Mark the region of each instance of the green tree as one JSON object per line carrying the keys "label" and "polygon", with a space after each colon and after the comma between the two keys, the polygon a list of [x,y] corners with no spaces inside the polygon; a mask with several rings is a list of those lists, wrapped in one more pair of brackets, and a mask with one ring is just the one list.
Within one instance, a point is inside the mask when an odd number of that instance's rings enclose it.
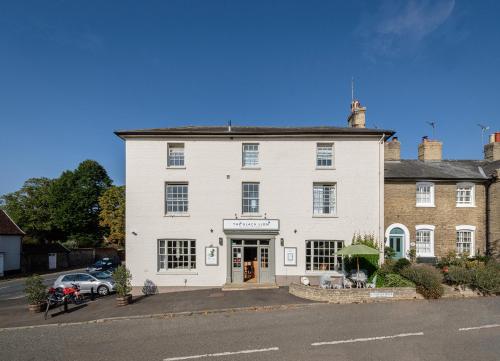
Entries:
{"label": "green tree", "polygon": [[52,201],[58,206],[53,213],[54,222],[65,234],[69,240],[76,240],[79,246],[93,246],[97,245],[101,242],[103,235],[103,231],[99,224],[99,217],[100,209],[98,200],[101,195],[110,187],[112,182],[106,171],[98,162],[91,160],[85,160],[73,171],[66,171],[57,179],[53,183],[51,188]]}
{"label": "green tree", "polygon": [[4,204],[2,207],[16,223],[27,235],[25,240],[35,242],[60,239],[62,232],[54,223],[52,214],[55,206],[52,201],[51,192],[51,188],[54,181],[47,178],[29,178],[18,191],[4,195],[1,198]]}
{"label": "green tree", "polygon": [[105,242],[109,245],[116,248],[121,249],[123,248],[125,239],[125,186],[112,186],[105,191],[99,199],[100,212],[99,217],[100,221],[99,223],[101,227],[105,227],[107,231],[105,237]]}

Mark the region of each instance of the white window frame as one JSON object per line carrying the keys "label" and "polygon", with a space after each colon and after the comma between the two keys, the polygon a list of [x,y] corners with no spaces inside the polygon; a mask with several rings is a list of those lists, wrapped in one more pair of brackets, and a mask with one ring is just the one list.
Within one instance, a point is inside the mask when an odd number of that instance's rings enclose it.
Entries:
{"label": "white window frame", "polygon": [[[258,169],[260,166],[260,144],[258,143],[242,143],[242,168],[249,169]],[[246,159],[245,155],[248,154],[245,152],[251,152],[256,153],[256,163],[254,164],[246,164]],[[253,150],[247,151],[245,149],[246,146],[252,146],[257,148],[257,151]]]}
{"label": "white window frame", "polygon": [[[466,182],[456,183],[456,207],[475,207],[475,185],[474,183]],[[471,190],[471,198],[470,202],[467,203],[463,202],[459,202],[459,199],[458,194],[459,188],[465,188],[470,186]]]}
{"label": "white window frame", "polygon": [[[306,240],[305,249],[305,272],[308,274],[321,273],[325,273],[329,272],[338,271],[342,269],[342,257],[337,255],[338,251],[345,246],[345,242],[341,240],[316,240]],[[314,250],[319,248],[314,246],[320,242],[334,243],[334,255],[325,255],[321,256],[317,255],[317,259],[322,258],[330,260],[333,258],[333,263],[334,269],[327,270],[323,270],[319,269],[319,266],[315,268],[316,263],[314,261],[315,255]],[[309,241],[311,245],[311,253],[308,257],[307,252],[308,246],[306,245]],[[310,269],[307,269],[308,261],[309,256]],[[332,265],[332,263],[328,261],[328,265]],[[330,250],[333,248],[329,247],[327,248]],[[339,249],[339,243],[341,244]],[[318,262],[319,265],[322,262]]]}
{"label": "white window frame", "polygon": [[[187,182],[165,182],[164,186],[165,190],[165,199],[164,197],[165,206],[164,211],[166,216],[185,216],[189,215],[189,183]],[[169,199],[168,196],[169,195],[168,190],[169,186],[185,186],[187,189],[185,203],[186,201],[186,210],[184,211],[169,211],[168,208]],[[183,202],[185,201],[181,199],[175,201],[179,202]]]}
{"label": "white window frame", "polygon": [[[244,181],[246,182],[242,182],[241,205],[242,214],[244,215],[253,216],[259,216],[261,209],[261,203],[260,199],[261,191],[261,186],[260,182]],[[245,211],[245,200],[250,200],[250,201],[255,198],[249,197],[245,197],[245,185],[257,185],[257,210],[255,211]]]}
{"label": "white window frame", "polygon": [[469,257],[473,257],[475,254],[475,245],[476,231],[476,227],[471,225],[458,225],[460,226],[456,226],[456,230],[455,249],[457,254],[461,254],[459,252],[457,242],[458,244],[458,232],[462,231],[466,231],[471,232],[471,243],[470,247],[471,253],[470,251]]}
{"label": "white window frame", "polygon": [[[418,182],[417,181],[415,190],[416,192],[416,207],[435,207],[435,184],[432,182]],[[418,190],[419,186],[426,186],[430,187],[430,202],[428,203],[419,203],[419,192]]]}
{"label": "white window frame", "polygon": [[[416,231],[415,236],[415,247],[417,252],[416,255],[418,257],[434,257],[435,252],[434,247],[435,242],[434,240],[435,230],[435,226],[433,225],[416,225],[415,227]],[[418,253],[418,239],[417,235],[419,231],[429,231],[430,233],[430,252],[428,253]]]}
{"label": "white window frame", "polygon": [[[312,203],[313,217],[336,217],[338,213],[338,188],[336,182],[313,182],[313,192],[312,197],[313,195]],[[316,207],[316,198],[317,200],[316,191],[316,187],[324,187],[327,186],[333,187],[333,194],[330,194],[330,205],[329,203],[330,213],[324,213],[323,210],[325,207],[325,203],[323,203],[324,199],[323,200],[320,207]],[[321,209],[321,211],[317,213],[317,209]],[[324,190],[323,192],[323,199],[324,197]]]}
{"label": "white window frame", "polygon": [[[157,272],[178,272],[195,271],[197,266],[196,240],[192,239],[157,239]],[[184,262],[188,263],[187,267],[168,267],[169,262],[172,263],[176,262],[178,264]],[[171,255],[173,259],[169,260],[170,253],[167,250],[176,248],[176,252]],[[188,242],[188,247],[186,248],[178,244],[178,242]],[[176,242],[176,244],[169,248],[169,242]],[[187,261],[182,261],[180,257],[187,257]],[[187,252],[183,251],[187,248]],[[192,265],[194,262],[194,268]],[[193,247],[194,249],[194,255],[193,252]],[[164,242],[162,247],[162,242]]]}
{"label": "white window frame", "polygon": [[[316,168],[319,169],[333,169],[335,164],[335,150],[334,143],[330,142],[319,142],[317,143],[316,144],[316,155],[315,160]],[[330,162],[331,160],[331,165],[319,165],[318,163],[320,159],[320,148],[328,148],[326,147],[331,148],[331,155]]]}
{"label": "white window frame", "polygon": [[[184,169],[186,164],[185,153],[185,143],[174,142],[170,142],[168,143],[167,144],[167,168],[173,168]],[[177,159],[177,157],[172,157],[171,152],[174,149],[182,149],[182,164],[171,164],[172,159]]]}

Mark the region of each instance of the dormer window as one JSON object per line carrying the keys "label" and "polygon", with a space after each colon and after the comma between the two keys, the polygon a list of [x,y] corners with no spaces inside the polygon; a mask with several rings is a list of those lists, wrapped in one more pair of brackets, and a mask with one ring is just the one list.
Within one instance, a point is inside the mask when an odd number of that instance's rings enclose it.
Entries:
{"label": "dormer window", "polygon": [[434,184],[430,182],[418,182],[416,185],[416,207],[434,207]]}

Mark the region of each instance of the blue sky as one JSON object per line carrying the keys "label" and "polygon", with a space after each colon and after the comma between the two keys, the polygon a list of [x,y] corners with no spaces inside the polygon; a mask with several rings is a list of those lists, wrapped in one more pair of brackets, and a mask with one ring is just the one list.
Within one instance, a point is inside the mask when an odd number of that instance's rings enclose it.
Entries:
{"label": "blue sky", "polygon": [[57,177],[64,169],[73,169],[83,159],[94,159],[103,164],[117,184],[124,183],[124,144],[113,134],[113,130],[195,124],[225,124],[230,118],[235,125],[345,125],[349,109],[351,76],[355,77],[356,95],[367,108],[367,125],[397,130],[404,158],[415,158],[420,137],[432,133],[426,121],[437,121],[437,137],[444,142],[444,158],[471,159],[482,157],[481,133],[477,123],[487,124],[494,130],[500,130],[500,117],[497,103],[500,98],[500,22],[500,1],[472,1],[231,1],[18,1],[0,1],[0,194],[17,190],[28,177]]}

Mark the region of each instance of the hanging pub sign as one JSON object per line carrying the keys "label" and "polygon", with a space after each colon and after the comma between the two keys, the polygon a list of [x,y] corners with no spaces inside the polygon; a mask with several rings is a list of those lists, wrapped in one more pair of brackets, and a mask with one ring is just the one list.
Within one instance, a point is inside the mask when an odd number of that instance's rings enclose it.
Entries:
{"label": "hanging pub sign", "polygon": [[232,232],[239,231],[269,232],[277,233],[279,230],[279,219],[223,219],[223,230]]}

